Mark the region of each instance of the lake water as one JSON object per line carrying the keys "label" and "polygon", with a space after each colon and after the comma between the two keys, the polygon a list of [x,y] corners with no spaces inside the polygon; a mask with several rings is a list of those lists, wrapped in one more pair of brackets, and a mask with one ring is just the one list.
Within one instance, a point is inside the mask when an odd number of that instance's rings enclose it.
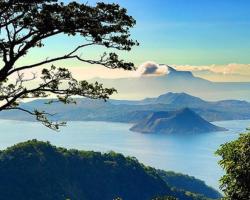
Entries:
{"label": "lake water", "polygon": [[222,143],[236,139],[250,124],[250,120],[238,121],[227,121],[213,123],[219,126],[229,129],[229,131],[223,132],[219,132],[191,135],[172,135],[144,134],[136,133],[129,131],[131,124],[96,122],[69,122],[67,127],[62,128],[59,133],[52,131],[42,126],[41,123],[0,120],[0,149],[4,149],[16,143],[32,139],[36,139],[44,141],[50,141],[52,144],[68,148],[74,148],[82,150],[90,150],[106,152],[111,150],[135,157],[141,162],[156,168],[167,170],[171,170],[194,176],[205,181],[209,185],[218,189],[218,179],[224,173],[217,163],[219,159],[214,153]]}

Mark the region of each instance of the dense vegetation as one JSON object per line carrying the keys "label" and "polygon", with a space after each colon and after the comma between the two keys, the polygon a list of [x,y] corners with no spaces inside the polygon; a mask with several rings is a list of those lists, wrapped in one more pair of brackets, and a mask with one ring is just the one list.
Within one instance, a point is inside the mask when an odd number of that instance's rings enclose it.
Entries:
{"label": "dense vegetation", "polygon": [[205,182],[190,176],[177,173],[171,171],[157,170],[158,174],[160,175],[163,180],[173,187],[187,191],[189,191],[195,193],[199,193],[204,195],[207,197],[215,199],[221,197],[221,194],[219,193],[214,189],[206,185]]}
{"label": "dense vegetation", "polygon": [[158,197],[152,200],[177,200],[175,197],[167,196],[163,197]]}
{"label": "dense vegetation", "polygon": [[221,188],[225,194],[225,200],[250,200],[250,133],[246,133],[248,134],[243,134],[235,141],[227,143],[221,146],[221,148],[216,153],[222,157],[220,164],[224,169],[226,173],[221,179]]}
{"label": "dense vegetation", "polygon": [[183,200],[206,199],[204,196],[195,194],[178,188],[175,183],[176,187],[168,185],[159,175],[159,173],[154,168],[146,167],[139,163],[136,159],[128,157],[112,152],[103,154],[96,152],[69,150],[62,148],[57,148],[47,143],[33,140],[26,142],[17,144],[0,152],[0,187],[1,199],[35,200],[63,200],[68,199],[75,200],[111,200],[119,197],[125,200],[149,200],[158,196],[173,196]]}

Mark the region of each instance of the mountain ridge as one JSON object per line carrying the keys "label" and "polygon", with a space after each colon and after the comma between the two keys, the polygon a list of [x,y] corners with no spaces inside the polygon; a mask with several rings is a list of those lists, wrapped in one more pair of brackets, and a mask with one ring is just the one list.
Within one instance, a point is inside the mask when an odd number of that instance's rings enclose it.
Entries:
{"label": "mountain ridge", "polygon": [[[116,100],[111,99],[106,102],[99,100],[94,100],[83,98],[75,99],[77,104],[66,105],[62,103],[56,103],[49,105],[44,103],[50,100],[37,100],[25,103],[21,103],[20,106],[30,110],[37,109],[44,110],[55,115],[50,118],[55,120],[76,121],[103,121],[114,122],[137,123],[151,113],[158,111],[172,111],[181,109],[185,107],[188,107],[203,118],[210,122],[214,121],[237,120],[250,119],[250,103],[245,101],[235,100],[227,100],[214,102],[208,101],[183,93],[166,93],[159,97],[138,101]],[[0,119],[11,119],[25,121],[31,121],[35,119],[28,114],[18,111],[2,111],[0,114]]]}

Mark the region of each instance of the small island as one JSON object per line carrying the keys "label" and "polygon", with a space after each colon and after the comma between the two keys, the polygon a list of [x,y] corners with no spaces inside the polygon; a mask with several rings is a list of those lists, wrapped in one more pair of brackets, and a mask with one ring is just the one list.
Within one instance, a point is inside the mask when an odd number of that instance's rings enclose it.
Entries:
{"label": "small island", "polygon": [[133,126],[130,130],[135,132],[148,133],[155,133],[174,134],[178,133],[179,134],[187,134],[213,132],[222,131],[226,131],[227,129],[220,127],[216,126],[205,120],[189,108],[185,108],[180,110],[167,112],[163,111],[158,112],[154,112],[149,115],[144,119],[138,123]]}

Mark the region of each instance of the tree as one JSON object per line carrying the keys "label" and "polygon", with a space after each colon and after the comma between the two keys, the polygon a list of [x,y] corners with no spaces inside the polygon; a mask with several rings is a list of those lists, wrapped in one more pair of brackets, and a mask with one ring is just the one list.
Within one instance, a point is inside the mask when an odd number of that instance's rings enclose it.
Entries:
{"label": "tree", "polygon": [[154,199],[151,200],[179,200],[177,198],[169,196],[164,196],[166,197],[158,197]]}
{"label": "tree", "polygon": [[227,143],[221,146],[219,150],[215,153],[223,158],[218,163],[225,169],[226,173],[220,180],[221,184],[221,188],[225,195],[225,200],[245,200],[250,199],[250,189],[249,185],[250,181],[250,133],[246,133],[248,134],[243,134],[235,141]]}
{"label": "tree", "polygon": [[[43,111],[33,110],[33,111],[20,107],[20,101],[25,99],[40,98],[44,98],[53,94],[57,96],[57,101],[65,103],[73,103],[72,95],[97,99],[107,100],[116,90],[113,88],[104,88],[102,84],[97,83],[91,84],[86,81],[78,81],[73,78],[69,70],[65,68],[56,68],[52,63],[60,60],[75,59],[85,63],[94,64],[98,64],[111,69],[120,68],[127,70],[135,69],[133,63],[127,63],[119,59],[116,53],[109,53],[104,52],[102,56],[95,60],[84,58],[78,55],[80,49],[92,46],[100,46],[117,50],[130,51],[134,45],[138,45],[137,41],[130,39],[130,28],[135,25],[135,21],[132,17],[128,15],[126,9],[122,8],[116,4],[97,3],[95,6],[73,2],[66,4],[57,0],[0,0],[0,57],[2,61],[0,65],[0,111],[7,110],[18,110],[23,111],[35,116],[37,120],[41,122],[48,127],[56,130],[65,123],[52,122],[48,119],[50,114]],[[64,55],[58,57],[45,59],[36,63],[32,63],[27,65],[20,65],[18,61],[31,51],[31,49],[43,47],[44,40],[60,34],[64,34],[70,36],[81,36],[83,39],[83,43]],[[29,78],[25,77],[26,70],[31,70],[46,64],[52,64],[51,69],[44,68],[38,78],[36,74]],[[40,82],[35,86],[31,87],[29,83],[35,80]],[[48,103],[56,102],[52,101]]]}

